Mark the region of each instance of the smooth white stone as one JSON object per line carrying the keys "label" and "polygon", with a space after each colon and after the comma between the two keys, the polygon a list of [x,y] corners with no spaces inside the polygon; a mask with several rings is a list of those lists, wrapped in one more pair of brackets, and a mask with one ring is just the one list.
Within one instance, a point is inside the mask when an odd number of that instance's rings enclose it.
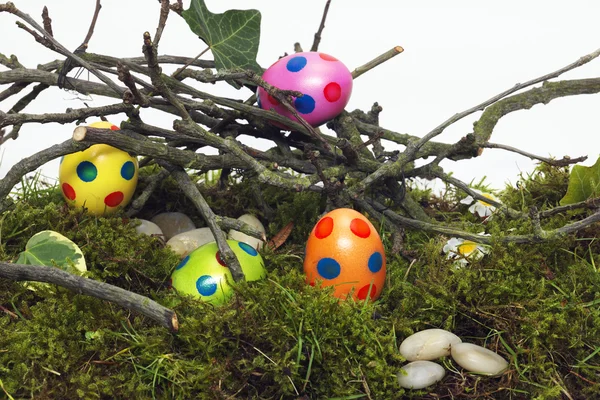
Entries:
{"label": "smooth white stone", "polygon": [[141,219],[137,220],[141,223],[134,229],[140,234],[145,234],[149,236],[153,236],[152,235],[164,237],[163,233],[159,226],[152,222],[147,220]]}
{"label": "smooth white stone", "polygon": [[183,258],[197,248],[207,243],[215,241],[215,239],[209,227],[195,229],[178,234],[169,239],[166,244],[169,247],[182,258]]}
{"label": "smooth white stone", "polygon": [[430,361],[414,361],[402,367],[400,372],[397,375],[400,386],[409,389],[421,389],[430,386],[439,381],[445,376],[445,369],[440,365]]}
{"label": "smooth white stone", "polygon": [[177,234],[195,229],[196,227],[192,220],[185,214],[178,212],[167,212],[156,215],[151,221],[159,226],[165,236],[165,240],[168,240]]}
{"label": "smooth white stone", "polygon": [[456,344],[461,343],[461,339],[451,332],[441,329],[428,329],[418,332],[406,338],[401,344],[399,350],[402,355],[409,361],[422,360],[433,360],[441,357],[450,355],[451,348]]}
{"label": "smooth white stone", "polygon": [[496,353],[486,348],[470,343],[461,343],[452,346],[451,354],[455,362],[468,371],[488,375],[496,375],[506,370],[509,364],[505,359]]}
{"label": "smooth white stone", "polygon": [[[262,240],[258,239],[235,230],[230,230],[228,234],[229,239],[237,240],[237,241],[246,243],[252,247],[259,250],[261,249],[264,243]],[[244,214],[237,219],[265,233],[265,229],[262,223],[254,215],[248,214]]]}

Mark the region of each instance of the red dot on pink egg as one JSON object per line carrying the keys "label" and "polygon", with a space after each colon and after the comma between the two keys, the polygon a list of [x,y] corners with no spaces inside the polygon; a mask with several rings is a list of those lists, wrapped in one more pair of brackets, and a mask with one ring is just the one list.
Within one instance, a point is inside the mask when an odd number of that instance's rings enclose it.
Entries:
{"label": "red dot on pink egg", "polygon": [[324,89],[323,92],[326,99],[330,102],[334,102],[340,99],[341,95],[341,87],[338,83],[334,82],[330,82],[332,83],[327,84]]}
{"label": "red dot on pink egg", "polygon": [[320,58],[326,61],[338,61],[338,59],[330,55],[323,53],[319,53]]}
{"label": "red dot on pink egg", "polygon": [[332,218],[330,217],[326,217],[321,219],[318,223],[315,228],[315,236],[319,239],[323,239],[327,237],[331,234],[333,230],[334,222]]}

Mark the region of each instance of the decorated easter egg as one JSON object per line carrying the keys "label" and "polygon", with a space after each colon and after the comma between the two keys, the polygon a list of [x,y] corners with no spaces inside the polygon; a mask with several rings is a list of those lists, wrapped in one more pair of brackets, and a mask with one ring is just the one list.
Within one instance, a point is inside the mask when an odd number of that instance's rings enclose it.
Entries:
{"label": "decorated easter egg", "polygon": [[386,262],[384,248],[378,232],[368,219],[353,209],[341,208],[329,212],[318,221],[311,232],[307,242],[304,263],[304,272],[306,276],[307,283],[314,285],[318,283],[322,286],[334,286],[334,296],[344,299],[351,293],[354,299],[363,300],[369,298],[373,300],[379,297],[384,285],[386,273]]}
{"label": "decorated easter egg", "polygon": [[[217,243],[212,241],[198,248],[185,257],[175,269],[171,277],[171,286],[182,294],[191,295],[205,301],[216,305],[225,303],[234,293],[229,283],[233,283],[233,278],[229,269],[221,258]],[[240,263],[243,272],[247,281],[253,281],[262,279],[267,275],[262,258],[256,249],[245,243],[232,240],[227,241]]]}
{"label": "decorated easter egg", "polygon": [[[300,52],[282,58],[269,67],[264,73],[262,78],[268,83],[280,89],[299,91],[304,95],[294,99],[292,104],[300,116],[314,127],[318,126],[337,116],[344,108],[348,102],[352,91],[353,80],[350,72],[344,64],[333,56],[319,52]],[[266,110],[272,109],[278,113],[291,119],[297,120],[278,100],[268,94],[263,88],[259,87],[258,92],[258,98],[259,106]]]}
{"label": "decorated easter egg", "polygon": [[[61,160],[59,171],[59,182],[64,198],[70,206],[81,208],[85,207],[89,213],[96,215],[110,214],[125,206],[130,202],[136,187],[138,179],[138,163],[136,158],[121,150],[105,144],[96,144],[83,151],[66,155]],[[108,122],[101,121],[90,124],[90,127],[118,130],[118,127]]]}

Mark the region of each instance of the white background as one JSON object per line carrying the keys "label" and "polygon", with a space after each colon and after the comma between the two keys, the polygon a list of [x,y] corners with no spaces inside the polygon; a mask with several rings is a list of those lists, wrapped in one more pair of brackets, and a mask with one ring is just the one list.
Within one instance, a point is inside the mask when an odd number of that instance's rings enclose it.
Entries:
{"label": "white background", "polygon": [[[404,53],[357,79],[347,110],[359,109],[368,110],[376,100],[384,107],[380,125],[398,132],[422,136],[454,114],[475,105],[512,86],[563,67],[600,47],[599,24],[600,4],[597,0],[564,2],[551,0],[460,1],[333,0],[319,50],[339,58],[352,70],[398,44],[405,48]],[[490,141],[506,144],[543,156],[590,156],[585,165],[593,165],[600,151],[600,94],[553,100],[549,105],[538,105],[527,111],[515,112],[501,119]],[[262,30],[258,61],[265,68],[285,52],[292,53],[294,42],[299,42],[308,51],[321,18],[324,0],[289,1],[279,0],[205,0],[211,12],[221,12],[233,8],[243,9],[256,8],[262,12]],[[142,34],[147,31],[154,35],[158,19],[159,2],[145,0],[105,0],[89,51],[123,57],[141,56]],[[41,12],[44,5],[48,5],[56,39],[72,51],[80,45],[88,29],[95,4],[95,0],[15,0],[15,5],[41,22]],[[515,182],[520,171],[531,172],[535,164],[528,159],[505,151],[488,149],[476,160],[443,163],[444,168],[466,182],[487,176],[493,187],[502,188],[505,182]],[[25,125],[18,140],[5,143],[1,149],[0,178],[21,158],[70,138],[74,125]],[[3,12],[0,16],[0,53],[17,55],[22,63],[31,68],[61,57],[45,49],[14,24],[15,16]],[[171,14],[159,48],[159,54],[194,56],[205,47],[178,15]],[[29,113],[62,112],[67,108],[84,108],[82,97],[54,88],[45,92],[24,111]],[[446,130],[437,140],[452,143],[471,131],[479,112]],[[564,75],[559,80],[600,76],[600,63],[598,59],[583,67]],[[202,90],[245,100],[251,94],[247,90],[238,92],[224,85],[206,86]],[[173,117],[145,109],[142,117],[151,123],[171,128]],[[43,167],[43,175],[56,179],[58,162],[54,161]],[[116,101],[95,96],[84,100],[92,107]],[[1,111],[8,111],[18,98],[12,98],[0,104]],[[119,117],[113,117],[111,122],[120,123]],[[263,148],[265,143],[252,142]]]}

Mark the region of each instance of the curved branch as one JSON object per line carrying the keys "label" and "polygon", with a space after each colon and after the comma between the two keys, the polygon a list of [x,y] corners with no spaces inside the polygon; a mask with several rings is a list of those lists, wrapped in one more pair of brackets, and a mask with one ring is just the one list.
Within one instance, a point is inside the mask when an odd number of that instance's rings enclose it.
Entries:
{"label": "curved branch", "polygon": [[68,140],[60,144],[52,146],[18,162],[10,169],[4,178],[0,180],[0,213],[12,206],[12,202],[8,196],[13,187],[18,184],[27,173],[34,171],[45,163],[61,156],[83,150],[90,146],[85,144],[73,142],[72,140]]}
{"label": "curved branch", "polygon": [[550,82],[544,82],[543,87],[534,88],[522,93],[505,98],[486,108],[480,118],[474,126],[474,133],[477,141],[480,145],[489,140],[496,125],[502,117],[514,111],[529,109],[537,104],[547,104],[554,99],[569,96],[585,94],[595,94],[600,92],[600,78],[573,80]]}
{"label": "curved branch", "polygon": [[66,288],[76,293],[90,296],[111,302],[144,315],[174,332],[178,332],[179,326],[178,319],[175,312],[161,305],[149,298],[126,290],[110,284],[71,274],[58,268],[41,266],[15,264],[0,262],[0,277],[16,281],[32,281],[50,283]]}

